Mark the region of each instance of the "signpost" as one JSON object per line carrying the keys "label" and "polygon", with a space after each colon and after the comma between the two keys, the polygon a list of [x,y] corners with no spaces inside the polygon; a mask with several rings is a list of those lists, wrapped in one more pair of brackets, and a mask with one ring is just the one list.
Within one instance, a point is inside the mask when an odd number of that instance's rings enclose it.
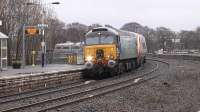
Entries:
{"label": "signpost", "polygon": [[26,25],[24,23],[23,28],[23,32],[22,45],[22,66],[24,69],[26,64],[25,61],[25,29]]}
{"label": "signpost", "polygon": [[38,24],[37,27],[43,29],[48,27],[48,25],[46,24]]}

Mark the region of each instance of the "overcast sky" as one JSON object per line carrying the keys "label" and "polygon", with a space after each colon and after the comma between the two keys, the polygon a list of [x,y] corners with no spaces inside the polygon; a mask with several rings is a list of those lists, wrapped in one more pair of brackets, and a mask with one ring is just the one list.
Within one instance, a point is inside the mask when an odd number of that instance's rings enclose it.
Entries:
{"label": "overcast sky", "polygon": [[[124,24],[130,22],[137,22],[145,26],[145,25],[154,28],[161,26],[167,27],[173,30],[179,31],[184,29],[187,30],[195,30],[196,26],[200,26],[200,0],[56,0],[62,3],[57,6],[53,6],[56,12],[59,19],[66,23],[78,22],[83,24],[90,25],[94,23],[105,24],[109,24],[118,28],[120,28]],[[57,1],[55,0],[45,0],[47,3]]]}

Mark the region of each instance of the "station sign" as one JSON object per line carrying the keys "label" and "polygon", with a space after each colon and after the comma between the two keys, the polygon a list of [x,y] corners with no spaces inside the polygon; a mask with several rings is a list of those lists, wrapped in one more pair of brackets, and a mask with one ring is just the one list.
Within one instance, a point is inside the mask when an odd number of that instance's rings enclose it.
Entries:
{"label": "station sign", "polygon": [[30,27],[26,27],[25,32],[25,34],[30,36],[34,36],[39,34],[39,29],[37,27],[33,26],[28,26]]}
{"label": "station sign", "polygon": [[43,29],[48,27],[48,24],[38,24],[37,27]]}

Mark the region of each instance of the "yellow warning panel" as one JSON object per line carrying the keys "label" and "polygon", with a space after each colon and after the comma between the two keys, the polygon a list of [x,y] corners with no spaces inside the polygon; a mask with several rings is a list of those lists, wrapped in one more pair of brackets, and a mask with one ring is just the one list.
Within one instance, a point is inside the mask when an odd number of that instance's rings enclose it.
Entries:
{"label": "yellow warning panel", "polygon": [[35,35],[39,34],[39,29],[35,27],[27,27],[25,30],[25,34],[28,35]]}

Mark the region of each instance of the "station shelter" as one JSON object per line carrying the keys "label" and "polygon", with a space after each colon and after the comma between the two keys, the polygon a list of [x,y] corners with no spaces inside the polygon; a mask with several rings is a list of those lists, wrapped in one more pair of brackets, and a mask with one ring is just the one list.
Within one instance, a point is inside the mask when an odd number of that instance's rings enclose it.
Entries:
{"label": "station shelter", "polygon": [[1,32],[0,33],[0,70],[6,70],[7,68],[7,39],[10,38]]}

